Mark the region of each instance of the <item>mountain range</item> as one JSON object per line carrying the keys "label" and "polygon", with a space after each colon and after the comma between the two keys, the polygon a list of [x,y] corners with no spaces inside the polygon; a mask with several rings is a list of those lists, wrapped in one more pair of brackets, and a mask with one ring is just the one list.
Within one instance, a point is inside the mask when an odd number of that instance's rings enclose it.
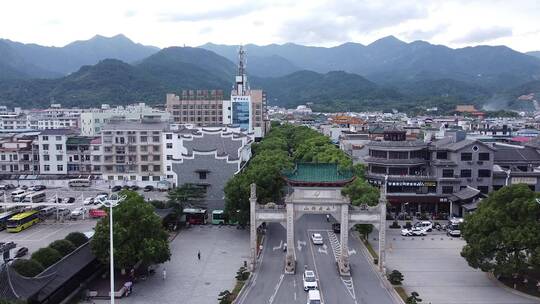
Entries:
{"label": "mountain range", "polygon": [[[252,87],[265,88],[271,105],[293,106],[313,101],[315,109],[334,111],[374,109],[389,109],[408,110],[434,106],[448,111],[458,103],[473,103],[479,105],[491,102],[496,95],[498,108],[511,104],[516,95],[534,93],[540,78],[540,60],[535,52],[524,54],[503,46],[482,46],[454,49],[421,41],[406,43],[390,35],[367,45],[347,43],[331,48],[304,46],[290,43],[280,45],[274,44],[265,46],[245,45],[248,54],[247,69]],[[73,42],[63,47],[50,47],[0,40],[0,104],[17,105],[23,100],[27,106],[44,107],[53,101],[67,105],[98,105],[102,103],[123,104],[139,101],[163,104],[167,92],[177,92],[183,89],[222,89],[229,92],[234,78],[238,46],[207,44],[197,47],[173,47],[162,49],[135,43],[121,34],[110,38],[96,36],[90,40]]]}

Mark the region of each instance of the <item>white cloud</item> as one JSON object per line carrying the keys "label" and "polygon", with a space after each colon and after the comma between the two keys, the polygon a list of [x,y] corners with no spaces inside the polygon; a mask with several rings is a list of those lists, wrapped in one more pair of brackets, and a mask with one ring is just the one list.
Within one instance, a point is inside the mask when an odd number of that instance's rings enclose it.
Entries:
{"label": "white cloud", "polygon": [[228,44],[249,43],[263,44],[293,42],[327,46],[352,41],[366,44],[383,36],[394,35],[407,41],[426,39],[433,43],[459,47],[483,43],[492,44],[504,44],[521,51],[540,50],[540,6],[536,0],[516,0],[512,1],[494,0],[419,0],[415,1],[367,0],[204,0],[188,1],[166,0],[117,0],[113,1],[97,0],[84,2],[68,0],[42,1],[38,0],[19,0],[4,3],[0,12],[0,37],[22,42],[61,46],[75,40],[88,39],[97,34],[111,36],[121,33],[140,43],[162,47],[185,44],[194,46],[209,42]]}

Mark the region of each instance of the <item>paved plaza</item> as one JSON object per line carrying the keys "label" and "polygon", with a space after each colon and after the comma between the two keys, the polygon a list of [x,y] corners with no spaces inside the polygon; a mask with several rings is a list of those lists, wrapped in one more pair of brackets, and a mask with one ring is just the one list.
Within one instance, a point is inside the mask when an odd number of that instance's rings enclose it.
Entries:
{"label": "paved plaza", "polygon": [[[462,239],[448,237],[442,232],[435,231],[430,233],[425,237],[400,237],[400,229],[387,229],[387,267],[388,271],[396,269],[402,272],[405,278],[403,285],[408,292],[417,291],[424,303],[441,304],[521,304],[538,302],[509,292],[493,283],[484,272],[469,267],[465,259],[461,257],[460,252],[465,243]],[[372,240],[378,233],[374,231],[371,235],[370,241],[376,249],[378,244]]]}
{"label": "paved plaza", "polygon": [[[235,276],[237,271],[242,264],[249,259],[249,235],[248,230],[239,230],[232,226],[219,227],[219,226],[206,225],[204,226],[195,226],[181,231],[171,244],[171,250],[172,256],[170,261],[158,267],[155,274],[144,281],[139,282],[134,286],[133,293],[127,298],[117,299],[118,303],[167,303],[200,304],[217,303],[218,294],[225,289],[232,290],[236,281]],[[166,268],[166,280],[162,278],[162,269]],[[201,255],[201,261],[197,257],[197,253],[200,249]]]}

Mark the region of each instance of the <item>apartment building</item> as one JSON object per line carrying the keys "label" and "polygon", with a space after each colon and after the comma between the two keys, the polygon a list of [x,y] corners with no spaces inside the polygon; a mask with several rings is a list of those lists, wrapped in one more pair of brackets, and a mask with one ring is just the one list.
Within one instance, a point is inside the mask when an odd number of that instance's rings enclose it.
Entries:
{"label": "apartment building", "polygon": [[144,102],[132,105],[125,106],[120,106],[113,108],[109,108],[103,104],[102,109],[95,109],[80,114],[80,128],[82,136],[94,136],[99,135],[103,126],[112,119],[115,120],[123,119],[128,120],[135,120],[139,119],[148,120],[159,120],[165,122],[169,121],[171,117],[170,113],[166,111],[156,109],[148,106]]}
{"label": "apartment building", "polygon": [[24,131],[30,129],[29,123],[25,114],[20,112],[5,112],[0,114],[0,130],[7,131]]}
{"label": "apartment building", "polygon": [[34,143],[35,135],[16,134],[0,139],[0,175],[35,175],[39,174],[39,159],[38,148]]}
{"label": "apartment building", "polygon": [[[154,120],[111,120],[102,127],[101,136],[101,159],[92,165],[99,166],[102,173],[103,179],[111,182],[111,184],[124,184],[153,185],[165,178],[165,172],[163,166],[162,135],[168,128],[168,123]],[[99,154],[94,151],[96,144],[92,144],[91,158],[95,159]]]}
{"label": "apartment building", "polygon": [[91,142],[95,139],[94,137],[76,136],[69,136],[66,142],[67,166],[67,174],[74,176],[82,175],[86,176],[96,174],[93,170],[92,161],[91,146]]}
{"label": "apartment building", "polygon": [[78,135],[77,131],[73,129],[47,129],[40,132],[37,139],[37,145],[39,150],[40,174],[47,175],[68,175],[67,141],[70,136]]}
{"label": "apartment building", "polygon": [[222,90],[182,90],[179,95],[171,94],[166,94],[166,108],[168,112],[172,114],[172,119],[174,123],[189,124],[200,126],[222,124],[223,122],[223,105],[224,95]]}

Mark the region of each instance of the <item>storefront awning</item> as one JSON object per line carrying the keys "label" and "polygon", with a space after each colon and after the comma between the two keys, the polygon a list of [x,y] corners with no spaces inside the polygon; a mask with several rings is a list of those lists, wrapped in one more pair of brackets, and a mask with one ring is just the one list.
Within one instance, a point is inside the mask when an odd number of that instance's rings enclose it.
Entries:
{"label": "storefront awning", "polygon": [[480,201],[481,200],[479,200],[466,204],[462,205],[463,208],[467,211],[472,211],[476,210]]}

